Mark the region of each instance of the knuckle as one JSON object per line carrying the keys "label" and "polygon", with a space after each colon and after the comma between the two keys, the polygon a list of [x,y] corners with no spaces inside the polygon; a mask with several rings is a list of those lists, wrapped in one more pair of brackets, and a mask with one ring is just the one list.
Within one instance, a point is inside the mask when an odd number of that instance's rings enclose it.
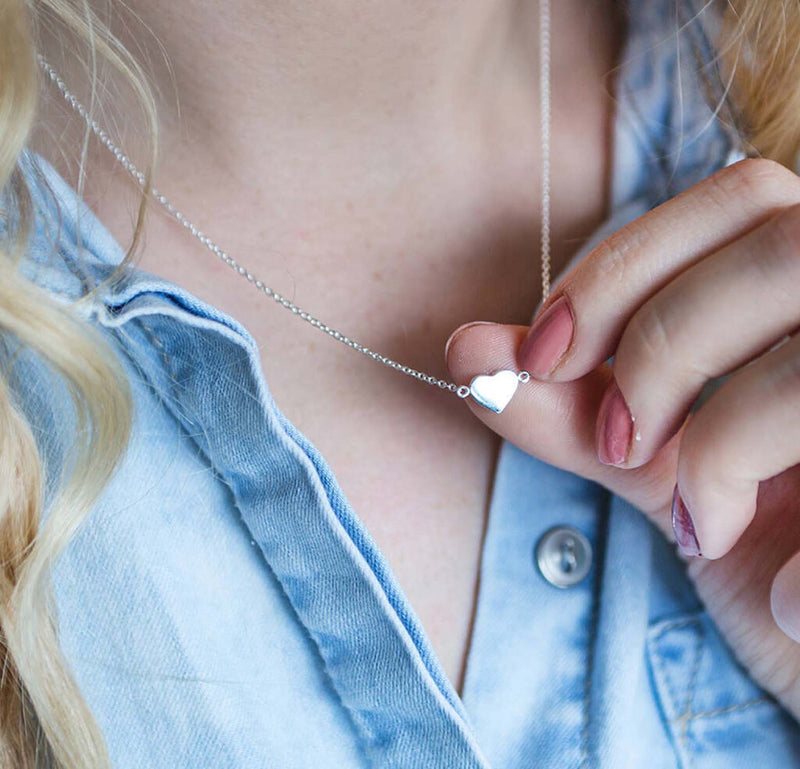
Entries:
{"label": "knuckle", "polygon": [[785,209],[767,223],[764,229],[759,248],[750,256],[748,263],[753,272],[754,284],[768,290],[775,299],[782,304],[787,301],[792,308],[800,296],[800,205],[796,204]]}
{"label": "knuckle", "polygon": [[704,482],[708,483],[707,477],[706,458],[708,454],[702,435],[698,436],[698,429],[692,429],[696,420],[692,419],[681,437],[677,463],[677,476],[682,489],[700,487]]}
{"label": "knuckle", "polygon": [[[605,291],[611,291],[626,284],[628,271],[636,256],[647,243],[650,233],[645,221],[641,219],[636,222],[630,223],[613,233],[595,248],[592,254],[592,274],[597,276],[597,280],[602,281]],[[589,264],[588,260],[584,263]]]}
{"label": "knuckle", "polygon": [[779,213],[771,222],[771,230],[775,240],[770,251],[774,253],[780,258],[783,264],[785,259],[791,264],[797,264],[800,260],[800,204],[793,204]]}
{"label": "knuckle", "polygon": [[787,338],[777,346],[787,345],[786,350],[777,353],[777,363],[773,370],[773,379],[776,395],[787,398],[793,403],[797,401],[797,397],[800,392],[800,336]]}
{"label": "knuckle", "polygon": [[650,301],[639,308],[631,318],[620,341],[619,350],[623,355],[631,350],[638,362],[658,364],[670,359],[674,353],[675,347],[675,332],[670,327],[669,321],[657,303]]}
{"label": "knuckle", "polygon": [[747,158],[722,169],[708,179],[715,186],[726,200],[740,200],[744,199],[765,203],[780,203],[789,200],[800,201],[800,177],[776,161],[765,158]]}
{"label": "knuckle", "polygon": [[678,475],[686,485],[697,488],[702,486],[723,489],[731,485],[735,485],[742,472],[741,455],[726,437],[724,426],[712,413],[712,409],[700,409],[690,420],[681,438],[678,460]]}

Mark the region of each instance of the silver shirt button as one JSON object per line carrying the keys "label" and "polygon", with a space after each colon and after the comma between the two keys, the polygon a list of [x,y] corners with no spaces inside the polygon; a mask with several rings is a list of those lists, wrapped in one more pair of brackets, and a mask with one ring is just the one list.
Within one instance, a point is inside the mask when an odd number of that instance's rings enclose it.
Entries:
{"label": "silver shirt button", "polygon": [[535,547],[535,560],[541,574],[549,583],[558,588],[566,588],[576,585],[586,577],[591,567],[593,556],[591,544],[586,536],[579,531],[569,526],[557,526],[544,533]]}

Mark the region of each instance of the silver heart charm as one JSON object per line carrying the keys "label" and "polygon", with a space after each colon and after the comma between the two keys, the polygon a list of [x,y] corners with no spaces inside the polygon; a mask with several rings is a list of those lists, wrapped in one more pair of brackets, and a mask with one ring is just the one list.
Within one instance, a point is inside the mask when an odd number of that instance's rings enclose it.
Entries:
{"label": "silver heart charm", "polygon": [[470,393],[476,402],[495,413],[501,413],[511,400],[516,392],[519,381],[518,375],[510,370],[502,370],[490,375],[479,375],[473,378],[469,386]]}

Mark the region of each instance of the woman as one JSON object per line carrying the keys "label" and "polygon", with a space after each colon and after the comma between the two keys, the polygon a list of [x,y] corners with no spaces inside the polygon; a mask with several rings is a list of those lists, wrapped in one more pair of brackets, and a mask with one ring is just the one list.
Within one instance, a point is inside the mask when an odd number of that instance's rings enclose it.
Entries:
{"label": "woman", "polygon": [[[793,766],[800,765],[800,558],[800,449],[800,185],[793,169],[800,139],[797,48],[800,8],[787,0],[707,4],[558,0],[552,22],[553,291],[537,287],[541,166],[538,3],[337,3],[290,0],[201,4],[139,0],[125,7],[13,0],[2,6],[2,179],[4,183],[2,469],[3,767],[647,767]],[[502,412],[425,386],[338,345],[258,295],[141,191],[58,92],[60,82],[143,168],[156,146],[155,187],[261,281],[388,357],[460,385],[501,368],[531,372]]]}

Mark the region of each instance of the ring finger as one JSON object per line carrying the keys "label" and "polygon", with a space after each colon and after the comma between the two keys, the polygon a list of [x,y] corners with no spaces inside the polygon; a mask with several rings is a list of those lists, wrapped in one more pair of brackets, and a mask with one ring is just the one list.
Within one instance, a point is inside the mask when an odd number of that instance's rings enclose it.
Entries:
{"label": "ring finger", "polygon": [[691,406],[708,380],[724,375],[766,351],[800,325],[800,206],[792,206],[736,241],[684,271],[641,306],[631,318],[622,335],[613,360],[614,377],[599,409],[596,438],[601,462],[632,468],[648,462],[679,428]]}
{"label": "ring finger", "polygon": [[[755,516],[759,483],[779,474],[800,462],[800,334],[796,334],[724,383],[693,416],[681,436],[677,468],[678,488],[686,510],[680,516],[691,521],[692,526],[682,525],[684,535],[694,529],[694,547],[707,558],[715,559],[725,555],[737,541]],[[790,510],[782,510],[789,522],[794,518]]]}

